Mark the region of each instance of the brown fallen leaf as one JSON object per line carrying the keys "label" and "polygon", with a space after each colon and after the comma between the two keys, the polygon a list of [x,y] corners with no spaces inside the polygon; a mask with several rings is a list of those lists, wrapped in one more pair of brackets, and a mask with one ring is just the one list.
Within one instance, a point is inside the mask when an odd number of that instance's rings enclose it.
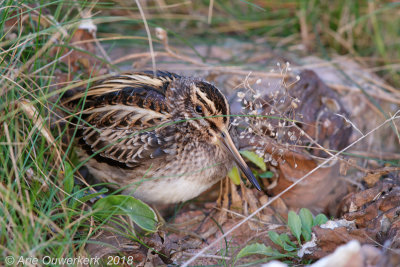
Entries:
{"label": "brown fallen leaf", "polygon": [[59,56],[61,61],[68,65],[72,72],[76,72],[82,68],[89,75],[94,76],[104,74],[105,70],[101,69],[102,67],[102,62],[94,56],[96,53],[96,35],[97,27],[90,18],[91,14],[87,12],[83,14],[84,18],[78,27],[73,33],[69,41],[68,46],[71,46],[73,48],[68,48],[55,46],[51,49],[50,53],[54,56],[60,53],[63,53]]}
{"label": "brown fallen leaf", "polygon": [[373,187],[379,180],[382,176],[383,175],[388,173],[388,171],[386,171],[382,170],[384,171],[372,172],[368,173],[363,179],[363,180],[367,185],[369,187]]}
{"label": "brown fallen leaf", "polygon": [[356,240],[363,244],[368,243],[373,244],[373,240],[369,239],[365,229],[348,228],[344,226],[333,228],[335,229],[323,228],[320,226],[313,227],[313,233],[315,233],[317,241],[316,240],[317,246],[310,249],[311,253],[310,254],[306,254],[305,258],[314,259],[319,259],[331,253],[339,246],[347,243],[352,240]]}
{"label": "brown fallen leaf", "polygon": [[357,192],[351,193],[344,198],[340,206],[341,211],[339,215],[348,220],[354,220],[357,226],[358,227],[366,230],[371,239],[381,243],[385,242],[387,240],[393,240],[393,248],[399,248],[400,242],[396,241],[399,235],[400,225],[400,221],[399,217],[400,211],[400,185],[397,179],[387,178],[381,181],[380,181],[372,188]]}

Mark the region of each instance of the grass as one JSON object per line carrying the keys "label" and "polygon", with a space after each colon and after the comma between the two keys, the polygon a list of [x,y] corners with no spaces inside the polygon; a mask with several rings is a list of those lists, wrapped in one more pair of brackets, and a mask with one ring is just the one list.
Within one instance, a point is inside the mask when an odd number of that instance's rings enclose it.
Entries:
{"label": "grass", "polygon": [[[84,247],[102,224],[95,216],[88,203],[77,202],[88,188],[86,184],[71,184],[72,169],[77,165],[71,144],[63,148],[62,139],[65,129],[53,126],[54,114],[59,102],[58,94],[68,89],[69,81],[60,81],[56,79],[62,73],[74,81],[85,83],[92,74],[83,63],[78,61],[79,68],[73,69],[69,63],[59,60],[68,49],[81,52],[89,57],[94,53],[71,45],[70,40],[82,20],[82,9],[91,8],[98,28],[97,35],[109,55],[113,56],[113,49],[130,46],[141,52],[148,52],[148,43],[142,20],[137,6],[120,1],[101,1],[93,3],[88,1],[42,1],[38,3],[10,1],[1,1],[0,16],[0,194],[0,263],[8,255],[40,258],[44,256],[59,257],[74,257],[85,254]],[[190,48],[202,63],[211,59],[197,51],[198,45],[215,46],[229,38],[259,46],[267,46],[278,52],[297,48],[300,56],[311,54],[326,58],[334,54],[349,55],[367,68],[371,68],[382,78],[395,88],[400,86],[400,48],[399,37],[400,19],[399,12],[400,4],[387,1],[304,1],[300,0],[284,1],[214,1],[212,17],[209,12],[209,1],[172,1],[163,7],[157,4],[165,1],[148,2],[143,5],[150,28],[163,27],[169,34],[171,45]],[[117,70],[126,67],[126,63],[113,65],[101,56],[97,56],[95,65]],[[241,66],[241,60],[234,57],[220,64]],[[265,70],[268,63],[258,63],[250,67],[256,70]],[[155,50],[162,50],[162,43],[154,39]],[[30,104],[26,104],[23,99],[28,100]]]}

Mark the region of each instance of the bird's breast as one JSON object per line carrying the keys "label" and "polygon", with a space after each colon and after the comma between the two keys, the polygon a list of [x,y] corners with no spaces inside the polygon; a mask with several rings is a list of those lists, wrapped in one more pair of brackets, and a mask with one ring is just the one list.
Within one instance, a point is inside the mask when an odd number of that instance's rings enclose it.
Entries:
{"label": "bird's breast", "polygon": [[216,179],[213,181],[203,182],[203,175],[193,175],[189,176],[176,177],[169,179],[167,177],[155,177],[158,181],[156,182],[146,181],[137,187],[136,186],[132,189],[128,189],[124,192],[144,201],[145,202],[151,204],[171,204],[186,201],[196,197],[209,188],[220,179]]}
{"label": "bird's breast", "polygon": [[148,203],[161,203],[165,204],[176,203],[189,200],[196,197],[226,176],[227,173],[232,166],[232,162],[228,156],[221,150],[217,148],[210,147],[206,147],[190,150],[185,152],[156,171],[148,178],[144,178],[127,189],[124,193],[130,194]]}

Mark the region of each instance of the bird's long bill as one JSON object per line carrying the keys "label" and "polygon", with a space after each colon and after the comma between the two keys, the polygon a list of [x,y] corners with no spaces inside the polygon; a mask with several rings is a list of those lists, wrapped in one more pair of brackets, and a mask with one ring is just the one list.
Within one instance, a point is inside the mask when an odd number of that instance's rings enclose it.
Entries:
{"label": "bird's long bill", "polygon": [[253,174],[251,170],[247,165],[239,153],[239,152],[236,148],[228,132],[224,130],[221,134],[221,136],[220,140],[224,147],[230,152],[239,168],[245,175],[250,182],[259,190],[261,190],[261,188],[258,182]]}

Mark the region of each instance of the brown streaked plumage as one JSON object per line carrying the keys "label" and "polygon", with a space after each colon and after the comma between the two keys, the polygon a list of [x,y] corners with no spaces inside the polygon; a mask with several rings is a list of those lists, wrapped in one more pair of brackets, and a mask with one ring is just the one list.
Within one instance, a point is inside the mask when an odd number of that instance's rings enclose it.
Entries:
{"label": "brown streaked plumage", "polygon": [[224,177],[235,162],[255,187],[260,188],[255,178],[235,147],[228,132],[229,118],[223,115],[229,115],[229,106],[223,94],[215,87],[209,83],[199,79],[183,77],[172,73],[158,71],[155,76],[150,72],[141,72],[110,77],[97,83],[88,89],[77,93],[68,92],[64,98],[63,105],[77,114],[79,147],[79,155],[84,159],[91,157],[86,164],[91,172],[98,181],[112,183],[114,187],[124,187],[124,193],[132,195],[148,203],[174,203],[188,200],[197,196]]}

